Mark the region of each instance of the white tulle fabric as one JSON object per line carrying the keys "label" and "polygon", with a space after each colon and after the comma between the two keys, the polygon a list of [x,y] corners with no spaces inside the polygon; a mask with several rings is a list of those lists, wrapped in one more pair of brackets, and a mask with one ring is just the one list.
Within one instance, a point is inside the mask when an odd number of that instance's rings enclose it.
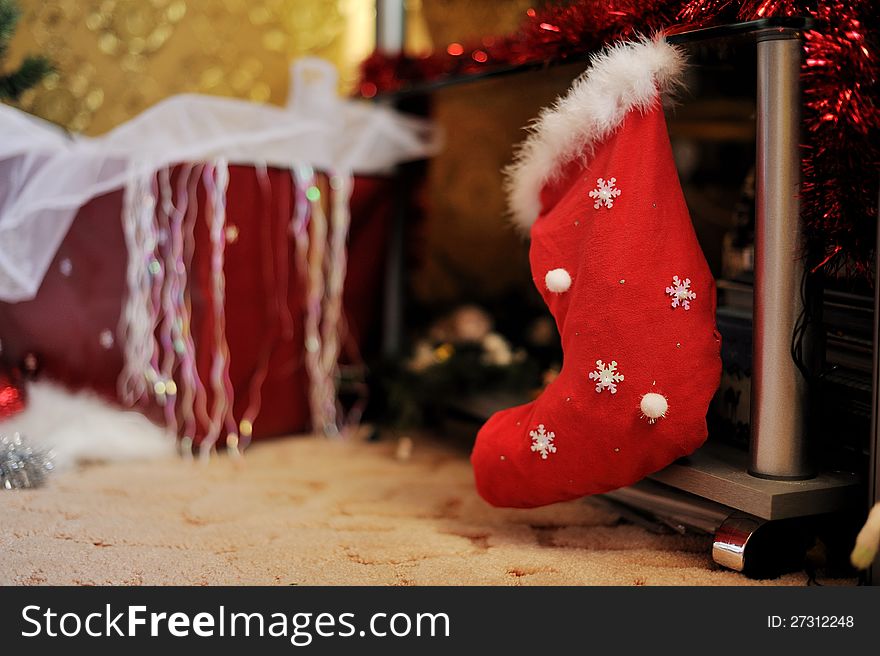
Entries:
{"label": "white tulle fabric", "polygon": [[342,174],[368,174],[385,172],[398,162],[430,156],[439,148],[436,133],[427,122],[403,116],[386,107],[338,98],[336,91],[336,72],[328,62],[305,58],[292,67],[292,94],[287,106],[282,108],[223,98],[194,95],[179,95],[160,103],[101,137],[91,138],[69,134],[55,126],[8,106],[0,105],[0,301],[19,301],[33,298],[78,209],[94,197],[155,175],[161,169],[182,162],[211,161],[289,167],[306,166]]}

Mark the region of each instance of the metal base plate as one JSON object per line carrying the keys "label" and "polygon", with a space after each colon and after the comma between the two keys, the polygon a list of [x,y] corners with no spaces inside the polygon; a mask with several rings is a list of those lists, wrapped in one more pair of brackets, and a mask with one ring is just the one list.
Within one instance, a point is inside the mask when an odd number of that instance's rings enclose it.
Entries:
{"label": "metal base plate", "polygon": [[765,520],[776,520],[827,513],[850,507],[859,500],[859,488],[857,476],[846,473],[830,472],[822,473],[811,479],[795,481],[780,481],[757,478],[747,473],[747,454],[736,449],[715,444],[707,444],[691,456],[680,460],[649,477],[656,481],[702,497]]}

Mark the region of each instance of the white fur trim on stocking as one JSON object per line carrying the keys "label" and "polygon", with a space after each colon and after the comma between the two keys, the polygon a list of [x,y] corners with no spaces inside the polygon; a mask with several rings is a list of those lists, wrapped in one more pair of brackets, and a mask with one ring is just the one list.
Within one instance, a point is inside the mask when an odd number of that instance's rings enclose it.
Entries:
{"label": "white fur trim on stocking", "polygon": [[658,102],[658,94],[666,94],[679,84],[684,62],[682,53],[659,36],[613,45],[592,57],[590,68],[576,80],[567,94],[542,111],[531,128],[529,136],[519,147],[513,163],[505,169],[505,185],[513,221],[519,228],[528,231],[540,212],[540,191],[570,162],[580,155],[588,159],[593,147],[606,139],[622,122],[627,113],[634,108],[645,113]]}

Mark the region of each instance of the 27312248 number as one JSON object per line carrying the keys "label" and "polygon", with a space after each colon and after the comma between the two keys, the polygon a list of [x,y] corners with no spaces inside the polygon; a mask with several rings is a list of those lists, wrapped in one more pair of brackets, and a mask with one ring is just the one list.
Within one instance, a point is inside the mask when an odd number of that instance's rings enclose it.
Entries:
{"label": "27312248 number", "polygon": [[768,618],[768,628],[854,628],[854,617],[850,615],[792,615],[787,617],[776,615],[770,615]]}

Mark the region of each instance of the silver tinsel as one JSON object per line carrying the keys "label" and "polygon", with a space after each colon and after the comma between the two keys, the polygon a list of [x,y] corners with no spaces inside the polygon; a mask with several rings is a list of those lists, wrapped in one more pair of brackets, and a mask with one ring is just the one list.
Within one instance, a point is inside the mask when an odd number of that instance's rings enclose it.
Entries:
{"label": "silver tinsel", "polygon": [[51,451],[33,447],[29,445],[27,439],[18,433],[11,435],[0,435],[0,489],[36,488],[43,485],[49,472],[54,469],[53,456]]}

